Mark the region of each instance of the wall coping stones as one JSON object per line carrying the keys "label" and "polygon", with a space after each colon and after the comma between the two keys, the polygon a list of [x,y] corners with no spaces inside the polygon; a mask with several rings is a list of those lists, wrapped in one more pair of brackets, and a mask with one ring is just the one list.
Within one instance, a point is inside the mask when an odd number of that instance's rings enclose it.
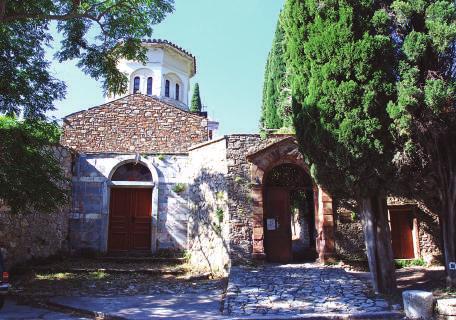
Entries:
{"label": "wall coping stones", "polygon": [[208,141],[200,143],[190,147],[188,150],[191,151],[201,148],[226,139],[229,136],[225,135],[224,136]]}

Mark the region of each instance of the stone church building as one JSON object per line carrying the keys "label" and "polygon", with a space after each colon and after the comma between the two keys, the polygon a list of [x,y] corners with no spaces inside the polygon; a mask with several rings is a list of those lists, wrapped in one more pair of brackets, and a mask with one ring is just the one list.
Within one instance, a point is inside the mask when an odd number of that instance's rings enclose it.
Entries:
{"label": "stone church building", "polygon": [[[190,80],[196,73],[196,58],[175,44],[162,40],[148,40],[143,43],[148,49],[148,61],[145,65],[132,61],[122,61],[118,67],[129,77],[129,92],[123,96],[108,96],[105,104],[71,114],[64,118],[61,144],[73,151],[72,172],[72,201],[69,228],[70,247],[73,252],[92,251],[104,254],[153,254],[163,251],[187,251],[193,265],[216,272],[224,272],[233,263],[257,259],[283,263],[318,258],[322,261],[339,256],[351,259],[364,258],[364,242],[360,223],[355,213],[339,204],[323,189],[312,181],[294,138],[289,135],[269,135],[266,139],[254,134],[235,134],[216,137],[218,122],[209,119],[206,112],[192,113],[188,109]],[[391,198],[390,203],[390,217],[395,258],[423,258],[427,261],[434,260],[439,253],[437,216],[417,202]]]}

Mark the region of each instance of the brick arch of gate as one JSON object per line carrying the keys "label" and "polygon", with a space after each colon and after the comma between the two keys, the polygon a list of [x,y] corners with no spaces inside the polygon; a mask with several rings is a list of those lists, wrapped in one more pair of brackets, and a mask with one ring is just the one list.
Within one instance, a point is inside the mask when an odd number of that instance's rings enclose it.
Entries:
{"label": "brick arch of gate", "polygon": [[[265,259],[264,236],[264,201],[263,197],[264,193],[264,179],[269,171],[279,165],[284,164],[293,164],[302,168],[305,172],[309,174],[309,170],[305,164],[303,158],[293,137],[289,137],[247,156],[247,160],[251,163],[251,181],[253,181],[252,189],[253,209],[253,227],[252,231],[253,251],[253,258],[258,259]],[[315,183],[313,184],[315,211],[316,248],[320,262],[324,262],[333,257],[335,252],[334,219],[332,200],[331,196]]]}

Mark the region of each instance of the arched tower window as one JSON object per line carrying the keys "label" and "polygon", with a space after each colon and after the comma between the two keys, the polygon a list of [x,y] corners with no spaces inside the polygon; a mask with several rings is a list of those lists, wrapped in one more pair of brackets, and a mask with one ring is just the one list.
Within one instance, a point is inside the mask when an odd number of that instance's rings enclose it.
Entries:
{"label": "arched tower window", "polygon": [[180,92],[180,88],[179,84],[176,83],[175,88],[175,100],[180,100],[179,97]]}
{"label": "arched tower window", "polygon": [[167,80],[165,82],[165,97],[170,97],[170,82],[171,81]]}
{"label": "arched tower window", "polygon": [[147,95],[151,96],[152,94],[152,85],[153,81],[152,77],[148,77],[147,80]]}
{"label": "arched tower window", "polygon": [[140,78],[141,77],[137,76],[134,78],[133,89],[133,93],[138,93],[140,89]]}
{"label": "arched tower window", "polygon": [[137,163],[127,163],[117,168],[113,175],[111,179],[113,181],[133,181],[148,182],[152,181],[152,175],[149,169],[145,166],[141,164]]}

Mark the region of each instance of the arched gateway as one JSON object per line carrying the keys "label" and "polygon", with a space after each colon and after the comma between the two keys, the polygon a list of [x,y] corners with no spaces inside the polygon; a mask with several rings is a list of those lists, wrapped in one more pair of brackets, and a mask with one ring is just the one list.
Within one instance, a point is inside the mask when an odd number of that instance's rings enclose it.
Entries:
{"label": "arched gateway", "polygon": [[314,219],[315,213],[312,181],[310,177],[303,168],[295,164],[287,163],[276,166],[266,173],[263,192],[264,203],[265,233],[264,247],[267,260],[273,262],[283,262],[298,261],[308,258],[315,258],[315,223]]}
{"label": "arched gateway", "polygon": [[314,257],[316,252],[321,262],[333,256],[334,252],[334,221],[331,197],[312,181],[294,138],[290,137],[279,141],[246,157],[251,164],[251,178],[254,183],[252,191],[253,201],[253,257],[260,259],[267,259],[268,261],[285,263]]}

